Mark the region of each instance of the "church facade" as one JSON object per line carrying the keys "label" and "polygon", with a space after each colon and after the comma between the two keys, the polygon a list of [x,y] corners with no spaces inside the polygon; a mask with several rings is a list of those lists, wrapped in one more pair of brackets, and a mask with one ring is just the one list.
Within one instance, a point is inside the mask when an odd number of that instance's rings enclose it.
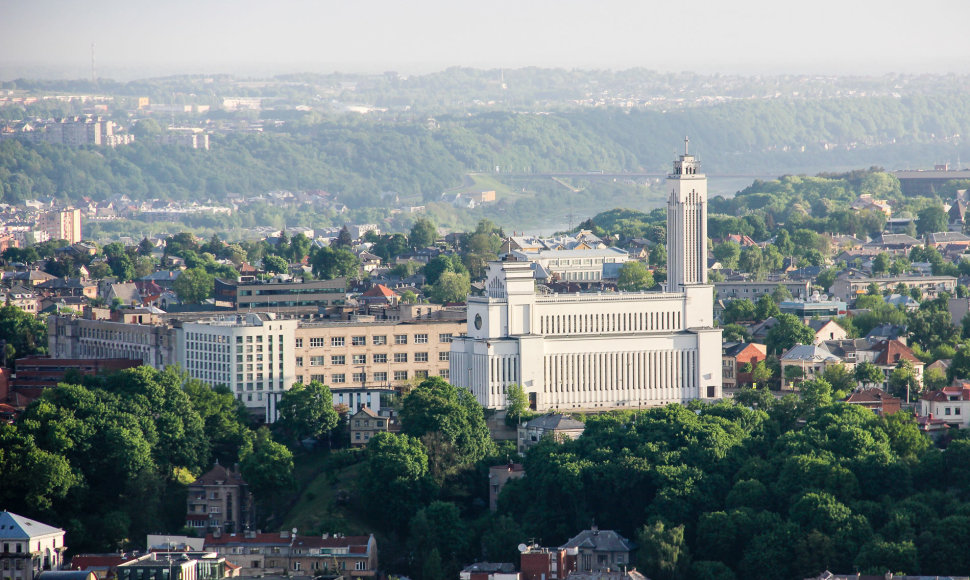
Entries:
{"label": "church facade", "polygon": [[707,283],[707,202],[706,179],[699,171],[699,162],[685,150],[667,179],[671,189],[668,199],[668,281],[663,292],[621,292],[536,295],[534,274],[529,262],[507,260],[488,264],[485,296],[468,298],[468,335],[454,338],[450,358],[450,380],[454,385],[468,388],[485,408],[501,409],[506,405],[506,388],[513,383],[523,386],[532,408],[539,411],[647,407],[700,399],[711,400],[721,398],[721,330],[713,325],[713,287]]}

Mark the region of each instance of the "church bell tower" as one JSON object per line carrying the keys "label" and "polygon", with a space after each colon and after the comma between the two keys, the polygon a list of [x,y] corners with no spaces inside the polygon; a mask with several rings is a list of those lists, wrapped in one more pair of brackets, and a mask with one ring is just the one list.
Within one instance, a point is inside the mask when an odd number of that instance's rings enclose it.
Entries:
{"label": "church bell tower", "polygon": [[674,170],[668,177],[668,182],[671,186],[667,204],[667,276],[666,291],[671,292],[682,292],[684,286],[702,284],[707,284],[707,183],[706,176],[699,172],[699,161],[688,152],[689,139],[685,138],[685,151],[674,163]]}

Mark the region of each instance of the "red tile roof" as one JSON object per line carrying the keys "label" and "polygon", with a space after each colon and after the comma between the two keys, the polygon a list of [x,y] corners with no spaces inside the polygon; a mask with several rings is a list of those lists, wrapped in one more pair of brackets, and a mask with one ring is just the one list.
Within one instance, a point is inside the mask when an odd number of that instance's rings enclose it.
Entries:
{"label": "red tile roof", "polygon": [[847,403],[855,403],[859,404],[864,403],[872,403],[890,401],[894,400],[899,401],[902,399],[895,397],[880,389],[875,388],[865,389],[865,390],[852,393],[846,400]]}
{"label": "red tile roof", "polygon": [[880,366],[895,365],[902,360],[906,360],[916,364],[924,364],[915,355],[911,349],[897,339],[880,341],[871,349],[880,351],[873,362]]}
{"label": "red tile roof", "polygon": [[362,294],[363,296],[368,297],[384,297],[388,298],[393,297],[398,295],[394,291],[385,286],[381,284],[377,284]]}

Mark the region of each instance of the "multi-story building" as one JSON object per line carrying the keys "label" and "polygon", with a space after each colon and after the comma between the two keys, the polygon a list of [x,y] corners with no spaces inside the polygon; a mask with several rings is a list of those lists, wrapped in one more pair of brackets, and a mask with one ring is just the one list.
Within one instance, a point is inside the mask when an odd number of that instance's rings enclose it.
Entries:
{"label": "multi-story building", "polygon": [[63,553],[66,549],[64,541],[66,531],[7,511],[0,511],[0,572],[5,580],[32,580],[47,570],[58,570],[63,562]]}
{"label": "multi-story building", "polygon": [[16,377],[11,380],[11,390],[21,393],[28,397],[33,398],[39,397],[45,388],[53,388],[65,380],[65,376],[69,371],[84,376],[108,374],[131,368],[141,366],[142,361],[138,359],[93,358],[89,359],[73,359],[53,358],[45,356],[31,356],[16,359]]}
{"label": "multi-story building", "polygon": [[957,278],[950,276],[922,276],[904,275],[888,277],[870,277],[852,274],[839,276],[830,287],[830,293],[839,299],[845,301],[850,301],[863,294],[867,293],[871,285],[875,284],[881,292],[894,289],[900,284],[905,284],[907,288],[918,288],[926,298],[934,298],[944,291],[954,295],[957,284]]}
{"label": "multi-story building", "polygon": [[793,298],[805,300],[811,295],[811,282],[807,280],[798,281],[788,280],[781,281],[727,281],[714,283],[716,293],[718,298],[726,301],[746,298],[755,303],[762,295],[771,295],[780,285],[788,290]]}
{"label": "multi-story building", "polygon": [[81,223],[81,211],[78,209],[70,208],[68,209],[51,211],[41,214],[38,223],[38,228],[44,232],[52,240],[66,240],[68,243],[73,244],[80,242],[82,238]]}
{"label": "multi-story building", "polygon": [[186,526],[204,533],[218,530],[233,533],[248,529],[252,523],[252,497],[247,483],[237,469],[224,467],[217,462],[212,469],[188,485],[187,500]]}
{"label": "multi-story building", "polygon": [[714,400],[721,397],[721,329],[713,325],[713,288],[707,284],[706,237],[706,178],[699,172],[696,157],[685,153],[674,163],[668,207],[668,279],[666,292],[536,294],[535,274],[529,263],[509,260],[489,263],[484,296],[468,298],[467,336],[456,338],[452,346],[450,375],[452,384],[470,389],[481,405],[493,409],[506,407],[506,387],[519,384],[527,394],[532,410],[591,409],[658,405],[700,399]]}
{"label": "multi-story building", "polygon": [[176,362],[176,343],[171,327],[163,323],[155,316],[143,313],[129,317],[127,321],[102,320],[72,316],[48,316],[48,352],[52,358],[63,359],[121,358],[141,360],[144,364],[160,370]]}
{"label": "multi-story building", "polygon": [[426,318],[403,320],[386,320],[362,316],[352,321],[302,322],[295,333],[295,371],[298,379],[306,383],[315,380],[335,388],[350,386],[370,389],[403,385],[407,380],[438,376],[448,379],[452,339],[465,332],[465,320]]}
{"label": "multi-story building", "polygon": [[247,408],[252,413],[267,422],[274,422],[277,416],[276,405],[280,396],[296,382],[294,362],[294,335],[298,322],[294,319],[282,320],[270,313],[250,313],[219,316],[203,320],[182,323],[176,327],[177,343],[176,362],[192,376],[212,386],[226,385]]}
{"label": "multi-story building", "polygon": [[324,534],[316,536],[300,536],[287,531],[276,533],[262,533],[247,531],[241,534],[208,534],[205,539],[205,549],[225,557],[228,562],[241,567],[242,576],[256,576],[290,574],[315,576],[333,574],[345,577],[358,577],[373,578],[377,576],[378,560],[377,543],[373,535],[365,536],[346,536],[342,534]]}
{"label": "multi-story building", "polygon": [[288,280],[278,277],[272,281],[259,281],[243,278],[237,281],[228,281],[220,279],[215,280],[214,295],[216,301],[227,302],[238,311],[253,311],[308,315],[316,314],[331,306],[343,305],[346,300],[346,278],[327,280],[305,281]]}

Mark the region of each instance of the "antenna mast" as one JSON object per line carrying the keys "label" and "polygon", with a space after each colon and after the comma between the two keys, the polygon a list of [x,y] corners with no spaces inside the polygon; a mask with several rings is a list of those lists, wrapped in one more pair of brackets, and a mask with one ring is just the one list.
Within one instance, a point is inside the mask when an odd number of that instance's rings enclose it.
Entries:
{"label": "antenna mast", "polygon": [[96,84],[97,80],[96,71],[96,66],[95,51],[96,45],[93,41],[91,44],[91,78],[92,84]]}

